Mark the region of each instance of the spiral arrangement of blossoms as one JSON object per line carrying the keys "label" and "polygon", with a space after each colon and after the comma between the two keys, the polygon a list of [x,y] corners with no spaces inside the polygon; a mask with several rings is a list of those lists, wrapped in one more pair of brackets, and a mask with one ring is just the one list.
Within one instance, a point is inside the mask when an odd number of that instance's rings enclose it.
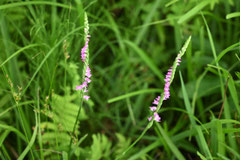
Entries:
{"label": "spiral arrangement of blossoms", "polygon": [[[164,92],[164,96],[163,100],[166,100],[170,98],[170,94],[169,89],[170,85],[171,81],[170,83],[172,76],[173,66],[171,66],[169,70],[168,68],[168,71],[164,80],[165,81]],[[148,117],[149,122],[150,121],[154,118],[155,121],[160,122],[161,118],[157,112],[155,112],[157,110],[157,106],[159,104],[159,101],[161,97],[159,96],[157,98],[156,97],[152,103],[152,104],[156,105],[156,106],[151,106],[150,109],[151,112],[154,112],[153,115],[153,116]],[[181,61],[181,56],[179,53],[176,58],[176,62],[177,66],[179,66]]]}
{"label": "spiral arrangement of blossoms", "polygon": [[[92,82],[91,81],[90,77],[93,76],[91,74],[91,70],[88,64],[86,71],[85,76],[84,80],[85,78],[85,80],[82,85],[78,85],[76,86],[76,90],[83,90],[84,93],[88,92],[87,87],[88,87],[88,83]],[[87,95],[84,95],[83,98],[87,100],[91,97]]]}
{"label": "spiral arrangement of blossoms", "polygon": [[91,79],[90,79],[92,75],[91,74],[91,70],[88,63],[88,53],[89,47],[88,49],[88,44],[90,40],[89,41],[89,37],[92,37],[89,34],[89,28],[88,21],[86,15],[85,16],[85,25],[86,27],[84,28],[85,36],[85,44],[83,48],[81,50],[81,58],[84,64],[84,68],[86,68],[84,78],[84,82],[80,85],[76,85],[76,89],[74,90],[83,90],[84,95],[83,98],[88,101],[88,99],[91,97],[85,94],[88,92],[88,85],[91,81]]}

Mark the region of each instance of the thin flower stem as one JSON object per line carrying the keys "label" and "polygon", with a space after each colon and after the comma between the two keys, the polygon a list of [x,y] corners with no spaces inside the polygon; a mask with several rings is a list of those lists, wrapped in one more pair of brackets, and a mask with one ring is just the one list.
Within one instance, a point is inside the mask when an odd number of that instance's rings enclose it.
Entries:
{"label": "thin flower stem", "polygon": [[[74,125],[72,133],[73,136],[76,129],[77,123],[80,115],[83,102],[83,94],[81,90],[80,95],[80,105],[76,119]],[[72,145],[73,138],[71,138],[69,146],[69,150],[68,151],[70,157],[70,153]]]}
{"label": "thin flower stem", "polygon": [[226,97],[227,89],[228,87],[229,77],[228,75],[227,81],[225,87],[224,97],[223,101],[220,112],[218,118],[219,119],[220,119],[223,111]]}
{"label": "thin flower stem", "polygon": [[153,119],[152,119],[145,128],[139,137],[125,150],[121,155],[121,156],[116,159],[117,160],[121,159],[129,150],[135,146],[135,144],[139,142],[145,134],[151,127],[148,127],[152,125],[153,121]]}

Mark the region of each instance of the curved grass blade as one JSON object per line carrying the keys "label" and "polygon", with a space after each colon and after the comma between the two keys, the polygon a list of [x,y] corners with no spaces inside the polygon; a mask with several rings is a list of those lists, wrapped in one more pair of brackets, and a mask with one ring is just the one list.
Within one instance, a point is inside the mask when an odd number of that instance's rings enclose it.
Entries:
{"label": "curved grass blade", "polygon": [[149,56],[134,43],[130,41],[126,40],[124,42],[134,50],[141,58],[148,66],[156,75],[163,83],[164,81],[163,82],[164,77],[162,73],[154,63]]}
{"label": "curved grass blade", "polygon": [[160,89],[145,89],[141,90],[133,92],[128,93],[117,97],[112,98],[108,100],[108,103],[111,103],[119,101],[130,97],[142,94],[149,93],[157,92],[158,93],[162,92],[162,90]]}
{"label": "curved grass blade", "polygon": [[20,49],[14,53],[3,62],[0,66],[1,67],[10,60],[16,56],[23,51],[27,49],[32,48],[38,46],[42,46],[39,44],[31,44],[29,45],[24,47]]}
{"label": "curved grass blade", "polygon": [[209,0],[204,0],[206,1],[202,1],[197,5],[181,17],[178,21],[179,24],[181,24],[186,21],[190,19],[192,17],[199,13],[199,11],[200,11],[205,7],[212,1]]}
{"label": "curved grass blade", "polygon": [[12,8],[16,7],[20,7],[30,5],[49,5],[56,6],[64,8],[71,9],[69,8],[73,9],[71,6],[60,3],[45,1],[27,1],[25,2],[18,2],[12,3],[1,5],[0,6],[0,10]]}
{"label": "curved grass blade", "polygon": [[34,132],[30,141],[25,149],[21,154],[18,159],[19,160],[23,160],[24,158],[30,150],[32,147],[34,143],[37,136],[38,126],[37,114],[35,112],[35,121],[36,125],[34,131]]}
{"label": "curved grass blade", "polygon": [[159,125],[161,124],[156,123],[157,128],[160,132],[163,137],[163,139],[164,139],[171,150],[176,157],[177,159],[181,160],[185,160],[184,156],[182,154],[178,149],[177,146],[176,146],[165,132],[161,126]]}
{"label": "curved grass blade", "polygon": [[15,128],[14,127],[2,124],[0,124],[0,128],[4,128],[3,129],[11,131],[15,133],[22,139],[26,142],[27,142],[27,140],[25,136],[18,130]]}
{"label": "curved grass blade", "polygon": [[1,147],[4,141],[10,132],[9,130],[5,130],[2,134],[1,132],[0,141],[0,147]]}
{"label": "curved grass blade", "polygon": [[226,15],[226,19],[228,19],[235,18],[240,16],[240,12],[233,12],[235,13],[231,13]]}

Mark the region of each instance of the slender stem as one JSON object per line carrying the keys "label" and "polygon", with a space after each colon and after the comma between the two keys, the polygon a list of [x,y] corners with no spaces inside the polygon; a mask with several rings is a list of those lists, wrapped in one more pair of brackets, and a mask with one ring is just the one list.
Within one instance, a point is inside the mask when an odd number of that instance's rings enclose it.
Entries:
{"label": "slender stem", "polygon": [[39,113],[38,117],[39,131],[38,129],[39,133],[38,131],[38,137],[40,150],[40,154],[41,160],[44,160],[44,157],[42,149],[43,149],[42,138],[41,131],[41,127],[40,122],[41,124],[40,110],[40,104],[39,91],[39,87],[37,90],[37,106]]}
{"label": "slender stem", "polygon": [[[26,138],[28,143],[30,142],[28,137],[27,132],[25,127],[23,118],[22,113],[22,111],[19,106],[18,103],[16,103],[17,109],[18,110],[20,119],[24,132]],[[30,150],[31,154],[31,155],[34,160],[34,158],[33,153],[31,148]]]}
{"label": "slender stem", "polygon": [[[77,123],[80,115],[83,102],[83,94],[81,90],[80,95],[80,102],[81,100],[80,105],[78,112],[74,125],[72,133],[73,136],[76,129]],[[73,139],[72,137],[70,141],[68,153],[70,153],[71,148]],[[70,154],[69,155],[70,157]]]}
{"label": "slender stem", "polygon": [[141,140],[141,139],[145,134],[151,127],[153,123],[153,118],[148,124],[143,131],[139,137],[138,135],[138,138],[124,151],[121,156],[116,159],[117,160],[121,159],[131,148],[133,148],[136,143]]}
{"label": "slender stem", "polygon": [[219,119],[220,119],[224,108],[224,104],[225,102],[227,89],[229,80],[229,76],[228,76],[225,88],[224,97],[223,101],[220,112],[218,118]]}

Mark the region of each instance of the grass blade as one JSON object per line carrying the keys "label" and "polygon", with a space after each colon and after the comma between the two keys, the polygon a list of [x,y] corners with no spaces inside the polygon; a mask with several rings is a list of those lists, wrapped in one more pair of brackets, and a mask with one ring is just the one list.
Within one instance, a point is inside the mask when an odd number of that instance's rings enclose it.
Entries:
{"label": "grass blade", "polygon": [[37,136],[38,126],[37,114],[35,112],[35,119],[36,125],[34,131],[34,132],[31,139],[29,143],[25,149],[21,154],[18,159],[19,160],[23,160],[24,158],[30,150],[32,147],[34,143]]}
{"label": "grass blade", "polygon": [[185,160],[184,156],[182,154],[178,149],[177,146],[176,146],[165,132],[161,126],[159,125],[161,124],[156,123],[157,128],[160,132],[163,137],[163,139],[164,139],[171,150],[176,157],[177,159],[181,160]]}
{"label": "grass blade", "polygon": [[235,13],[231,13],[226,15],[226,19],[228,19],[235,18],[240,16],[240,12],[233,12]]}
{"label": "grass blade", "polygon": [[163,82],[164,77],[161,71],[159,71],[158,67],[156,65],[149,56],[134,43],[130,41],[126,40],[124,42],[134,50],[141,58],[148,66],[156,75],[163,83],[164,81]]}
{"label": "grass blade", "polygon": [[63,4],[61,3],[57,3],[45,1],[28,1],[24,2],[18,2],[12,3],[1,5],[0,6],[0,10],[12,8],[25,6],[30,5],[51,5],[60,7],[69,9],[72,8],[68,5]]}
{"label": "grass blade", "polygon": [[200,11],[205,7],[212,1],[209,0],[204,0],[206,1],[202,1],[192,9],[182,16],[178,21],[179,24],[181,24],[186,21],[190,19],[192,17],[199,13],[199,11]]}
{"label": "grass blade", "polygon": [[141,90],[133,92],[128,93],[117,97],[112,98],[108,100],[108,103],[111,103],[119,101],[124,99],[129,98],[133,96],[134,96],[147,93],[152,93],[156,92],[159,93],[163,91],[160,89],[144,89],[142,90]]}

